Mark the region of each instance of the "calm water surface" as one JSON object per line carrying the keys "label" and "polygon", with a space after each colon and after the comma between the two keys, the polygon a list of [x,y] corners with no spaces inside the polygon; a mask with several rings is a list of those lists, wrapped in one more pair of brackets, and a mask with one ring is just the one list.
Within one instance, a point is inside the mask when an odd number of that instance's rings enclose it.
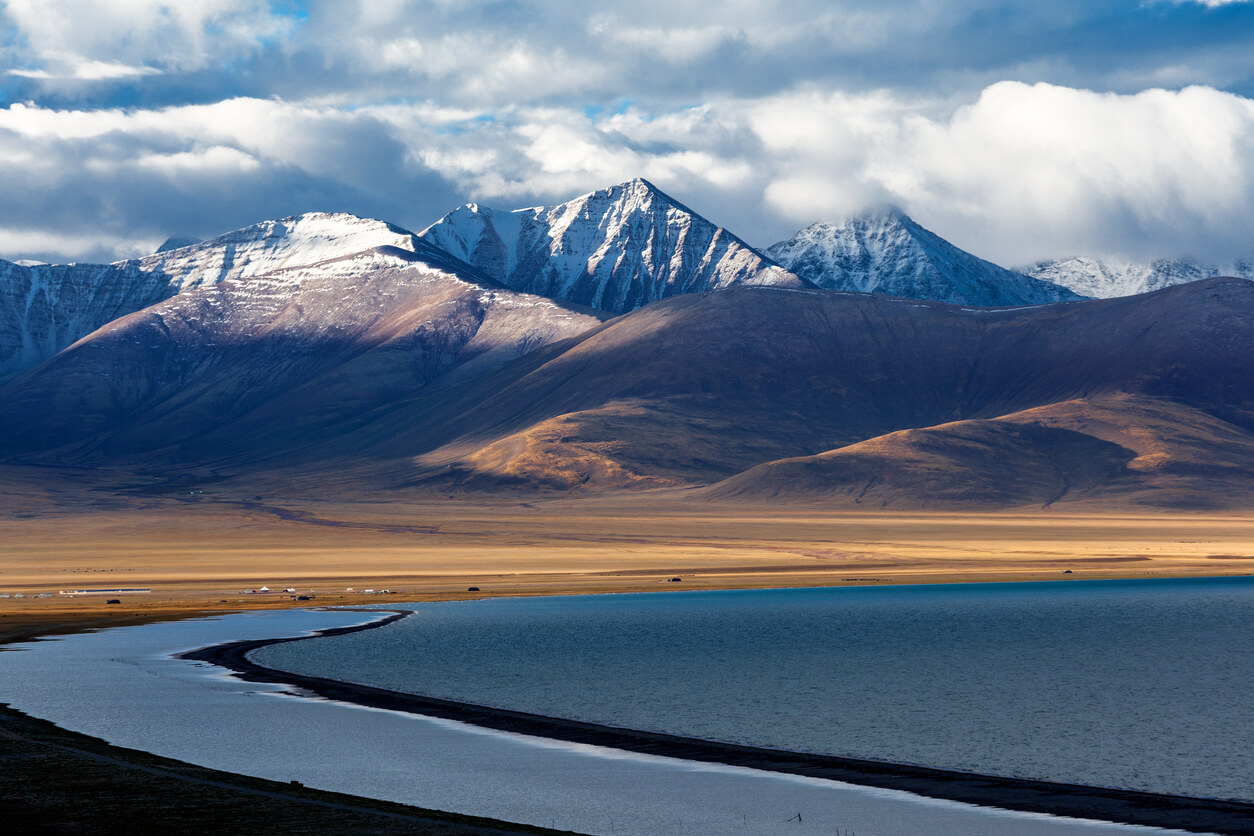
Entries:
{"label": "calm water surface", "polygon": [[1092,784],[1254,800],[1254,578],[689,592],[418,604],[416,616],[380,630],[273,646],[254,654],[257,661],[279,668],[435,696],[636,728],[751,744]]}
{"label": "calm water surface", "polygon": [[229,641],[283,637],[360,621],[360,612],[270,611],[112,629],[5,647],[0,653],[0,699],[17,709],[107,741],[214,768],[346,793],[605,836],[875,836],[1085,836],[1184,833],[999,810],[817,779],[645,755],[481,729],[459,723],[291,695],[282,686],[238,680],[216,667],[173,657],[182,650]]}

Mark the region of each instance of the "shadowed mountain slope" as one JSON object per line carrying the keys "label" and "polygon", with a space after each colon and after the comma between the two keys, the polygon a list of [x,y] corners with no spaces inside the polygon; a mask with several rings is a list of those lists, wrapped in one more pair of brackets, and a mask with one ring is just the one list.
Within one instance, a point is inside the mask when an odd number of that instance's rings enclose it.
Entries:
{"label": "shadowed mountain slope", "polygon": [[1254,502],[1254,433],[1173,401],[1139,396],[1111,395],[1044,406],[992,420],[968,420],[914,430],[905,430],[813,456],[793,458],[763,464],[702,491],[705,498],[814,503],[839,507],[943,509],[995,508],[1075,502],[1157,505],[1190,508],[1250,507]]}
{"label": "shadowed mountain slope", "polygon": [[[1109,421],[1147,440],[1177,431],[1206,415],[1227,428],[1228,438],[1199,456],[1221,456],[1226,444],[1239,444],[1253,425],[1254,366],[1244,348],[1254,322],[1254,283],[1218,280],[1180,292],[1110,302],[982,312],[870,296],[743,289],[666,301],[607,324],[458,416],[459,438],[419,458],[418,463],[446,468],[442,479],[472,485],[495,485],[495,480],[572,487],[583,472],[587,481],[657,483],[688,484],[728,477],[751,461],[781,458],[789,447],[831,450],[899,431],[974,419],[985,421],[1046,406],[1125,393],[1172,407],[1151,426],[1124,401],[1125,418]],[[1028,448],[1047,462],[1052,454],[1113,465],[1136,458],[1126,437],[1083,433],[1063,425],[1047,430],[985,427],[1007,438],[1006,461],[1020,460]],[[1088,484],[1084,475],[1025,493],[1007,484],[1004,497],[985,496],[974,504],[1043,503],[1064,493],[1063,483]],[[958,492],[970,486],[957,469],[951,475]],[[1107,414],[1120,414],[1119,400],[1106,401]],[[827,490],[812,483],[793,494]]]}
{"label": "shadowed mountain slope", "polygon": [[[406,250],[387,247],[311,266],[271,272],[259,279],[229,280],[189,291],[108,324],[3,388],[2,422],[10,449],[56,451],[55,458],[92,463],[116,460],[204,461],[228,457],[231,450],[282,456],[308,442],[310,432],[325,422],[351,422],[361,409],[408,396],[439,379],[481,373],[549,343],[582,333],[600,322],[597,314],[503,288],[471,275],[450,273]],[[269,410],[264,428],[240,423],[258,409]],[[251,439],[260,428],[275,438],[262,446]]]}
{"label": "shadowed mountain slope", "polygon": [[101,330],[0,391],[0,424],[10,457],[43,462],[83,461],[208,467],[238,477],[266,472],[315,474],[324,490],[605,490],[717,484],[701,495],[714,499],[776,499],[867,507],[1004,507],[1076,501],[1149,503],[1193,507],[1249,504],[1254,422],[1254,283],[1236,279],[1209,280],[1137,297],[1015,309],[972,309],[865,294],[745,287],[672,297],[602,324],[586,313],[416,265],[373,272],[349,293],[337,282],[301,282],[297,293],[276,302],[232,300],[232,283],[188,293]]}

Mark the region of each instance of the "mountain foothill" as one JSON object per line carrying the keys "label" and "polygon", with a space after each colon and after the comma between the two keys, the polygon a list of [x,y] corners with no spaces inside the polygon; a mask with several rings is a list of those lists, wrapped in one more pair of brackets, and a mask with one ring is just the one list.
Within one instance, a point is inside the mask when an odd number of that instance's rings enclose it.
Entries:
{"label": "mountain foothill", "polygon": [[312,496],[494,497],[653,494],[691,502],[863,509],[1153,508],[1230,509],[1254,507],[1254,281],[1160,263],[1158,273],[1077,257],[1014,272],[965,252],[891,206],[808,227],[789,240],[759,250],[640,179],[554,205],[506,212],[468,203],[417,234],[382,221],[319,212],[262,223],[201,242],[172,241],[152,256],[106,265],[0,264],[0,475],[93,472],[158,493],[188,484],[238,497],[280,486]]}

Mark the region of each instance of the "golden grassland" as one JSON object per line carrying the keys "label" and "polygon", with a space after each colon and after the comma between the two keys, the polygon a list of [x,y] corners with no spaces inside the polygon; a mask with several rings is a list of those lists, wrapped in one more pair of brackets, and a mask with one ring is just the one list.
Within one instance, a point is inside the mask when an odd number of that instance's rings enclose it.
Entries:
{"label": "golden grassland", "polygon": [[[830,512],[693,503],[678,491],[627,496],[521,502],[457,500],[266,503],[207,498],[118,498],[82,503],[10,502],[0,521],[0,593],[22,593],[28,597],[0,599],[0,634],[11,633],[21,624],[117,623],[215,610],[492,596],[726,588],[1204,576],[1254,574],[1254,516],[1141,511],[1122,513],[1031,512],[957,513]],[[66,598],[63,589],[150,587],[152,594],[122,596],[122,605],[109,605],[100,597]],[[291,595],[244,593],[262,586],[317,593],[312,602],[295,602]],[[363,594],[365,588],[392,590],[392,596]]]}

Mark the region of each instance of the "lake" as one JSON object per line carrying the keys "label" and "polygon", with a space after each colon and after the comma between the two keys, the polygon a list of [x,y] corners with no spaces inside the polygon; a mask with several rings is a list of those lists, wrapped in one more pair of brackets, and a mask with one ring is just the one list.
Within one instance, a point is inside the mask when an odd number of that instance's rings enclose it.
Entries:
{"label": "lake", "polygon": [[[266,648],[265,661],[435,694],[695,735],[1052,777],[1249,798],[1250,702],[1239,690],[1250,671],[1251,581],[1224,580],[1035,584],[660,594],[413,604],[417,615],[375,630]],[[1171,831],[1008,811],[833,781],[575,744],[316,698],[280,685],[241,681],[214,666],[179,658],[180,652],[230,641],[284,637],[364,622],[361,612],[292,610],[262,612],[113,629],[12,646],[0,655],[0,702],[113,743],[224,770],[416,805],[598,834],[709,836],[854,832],[862,836],[1089,836]],[[1068,704],[1064,717],[1054,719],[1041,706]],[[1086,750],[1101,764],[1083,763]]]}
{"label": "lake", "polygon": [[724,741],[1034,778],[1254,801],[1254,578],[948,585],[664,593],[417,604],[418,615],[381,629],[267,647],[252,656],[262,664],[303,673],[506,708]]}

